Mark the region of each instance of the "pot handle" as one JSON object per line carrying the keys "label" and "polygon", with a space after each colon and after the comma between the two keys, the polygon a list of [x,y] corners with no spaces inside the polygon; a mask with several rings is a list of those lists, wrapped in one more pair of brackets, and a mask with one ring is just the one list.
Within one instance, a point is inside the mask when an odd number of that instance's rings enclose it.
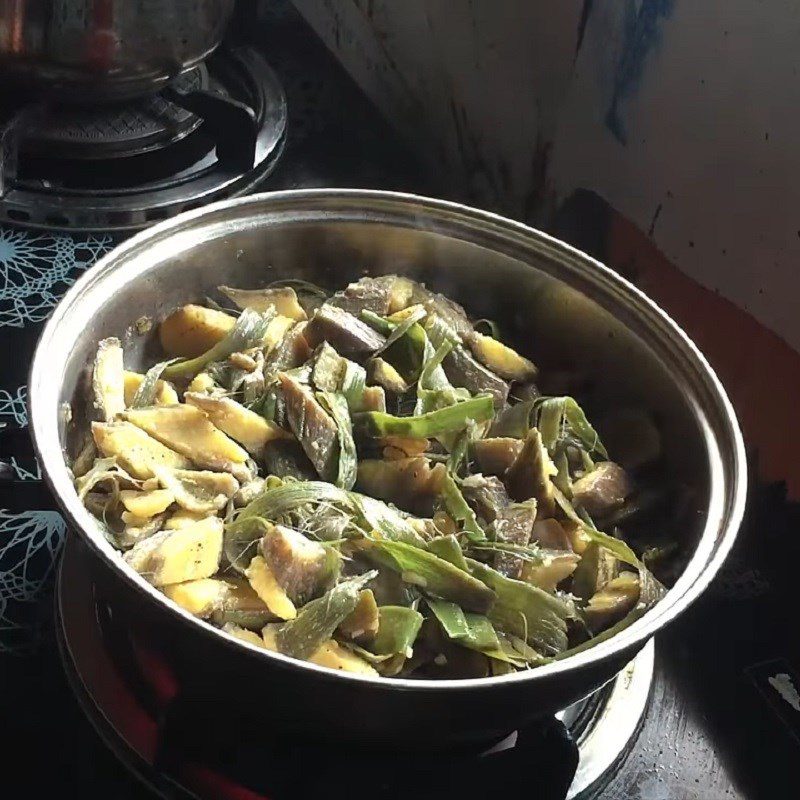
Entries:
{"label": "pot handle", "polygon": [[204,125],[211,129],[217,141],[217,156],[220,161],[237,169],[250,169],[255,163],[258,121],[252,108],[241,102],[209,90],[181,91],[169,86],[163,93],[168,100],[202,118]]}

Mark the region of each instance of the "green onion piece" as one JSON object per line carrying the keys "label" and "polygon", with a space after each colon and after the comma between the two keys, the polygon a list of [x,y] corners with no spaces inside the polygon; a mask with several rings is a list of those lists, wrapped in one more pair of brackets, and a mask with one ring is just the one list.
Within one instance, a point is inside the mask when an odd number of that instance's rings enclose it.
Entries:
{"label": "green onion piece", "polygon": [[354,504],[347,492],[327,482],[319,481],[304,481],[280,482],[270,486],[269,481],[267,487],[253,501],[239,510],[233,522],[227,527],[234,528],[238,525],[242,525],[250,518],[262,517],[271,520],[277,520],[302,508],[307,505],[332,504],[351,511]]}
{"label": "green onion piece", "polygon": [[379,610],[379,627],[376,636],[368,646],[371,651],[377,655],[387,655],[400,654],[406,657],[410,657],[412,648],[421,627],[423,620],[422,614],[412,608],[401,606],[380,606]]}
{"label": "green onion piece", "polygon": [[488,436],[493,437],[502,437],[524,439],[532,425],[532,418],[537,400],[527,400],[505,409],[498,414],[491,427]]}
{"label": "green onion piece", "polygon": [[488,614],[489,619],[500,629],[550,653],[558,653],[567,647],[566,620],[569,615],[569,608],[563,600],[527,583],[508,578],[487,565],[471,559],[466,559],[472,575],[496,592],[497,600]]}
{"label": "green onion piece", "polygon": [[493,412],[492,395],[482,394],[468,400],[418,416],[400,417],[381,412],[365,412],[355,415],[354,421],[358,430],[365,435],[373,437],[394,436],[421,438],[429,438],[442,434],[463,429],[470,419],[474,422],[484,422],[492,418]]}
{"label": "green onion piece", "polygon": [[358,364],[348,359],[344,359],[345,363],[345,368],[341,380],[341,391],[344,396],[351,411],[361,411],[363,408],[363,402],[364,391],[366,387],[366,372],[364,368]]}
{"label": "green onion piece", "polygon": [[427,603],[446,634],[452,639],[463,639],[468,637],[470,633],[470,628],[463,610],[456,604],[448,601],[433,599],[427,599]]}
{"label": "green onion piece", "polygon": [[596,529],[594,525],[579,515],[575,510],[571,503],[557,487],[553,485],[553,492],[556,502],[568,518],[580,525],[591,540],[607,550],[620,560],[638,569],[643,566],[629,546],[623,541]]}
{"label": "green onion piece", "polygon": [[118,492],[120,479],[133,486],[141,486],[141,481],[134,479],[122,468],[118,465],[116,457],[108,458],[97,458],[90,469],[82,476],[76,479],[75,483],[79,498],[83,501],[87,494],[96,486],[105,481],[110,481],[113,485],[113,494],[115,499]]}
{"label": "green onion piece", "polygon": [[499,641],[496,633],[490,621],[484,615],[465,613],[457,604],[446,601],[428,598],[427,602],[442,627],[450,638],[471,649],[482,651],[499,648]]}
{"label": "green onion piece", "polygon": [[569,430],[583,445],[588,453],[596,452],[604,459],[608,458],[607,452],[596,431],[588,421],[585,414],[579,405],[571,396],[540,398],[535,401],[538,411],[538,419],[537,426],[541,434],[543,443],[552,455],[557,442],[564,437],[565,429]]}
{"label": "green onion piece", "polygon": [[404,543],[379,540],[372,540],[365,546],[365,553],[380,564],[399,573],[404,581],[417,587],[427,594],[456,602],[462,607],[478,613],[485,613],[492,607],[496,594],[481,581],[450,563],[429,552]]}
{"label": "green onion piece", "polygon": [[298,659],[306,659],[331,637],[338,626],[356,607],[361,589],[379,573],[374,570],[342,582],[328,591],[321,597],[308,603],[301,608],[296,618],[281,625],[277,633],[277,643],[280,652]]}
{"label": "green onion piece", "polygon": [[325,409],[329,412],[337,427],[339,445],[338,468],[335,483],[337,487],[347,490],[351,490],[356,481],[357,469],[357,455],[355,443],[353,437],[352,426],[347,401],[343,394],[332,392],[317,392],[316,396]]}
{"label": "green onion piece", "polygon": [[457,476],[467,458],[470,446],[473,441],[480,437],[480,432],[477,425],[473,422],[469,421],[466,427],[456,438],[447,460],[447,469],[450,474]]}
{"label": "green onion piece", "polygon": [[404,542],[417,548],[426,549],[427,544],[410,523],[394,508],[378,500],[367,495],[351,492],[350,499],[362,519],[367,532],[376,531],[384,538],[391,541]]}
{"label": "green onion piece", "polygon": [[157,392],[157,385],[165,368],[179,359],[169,359],[156,364],[148,370],[136,391],[132,400],[131,408],[139,408],[154,405]]}
{"label": "green onion piece", "polygon": [[448,513],[457,521],[461,522],[464,531],[469,539],[473,541],[483,541],[487,538],[485,533],[478,523],[475,513],[465,500],[455,480],[448,474],[443,481],[442,494]]}
{"label": "green onion piece", "polygon": [[401,321],[394,326],[383,345],[376,351],[374,355],[378,355],[389,350],[392,346],[408,333],[413,326],[426,316],[427,313],[424,307],[418,306]]}
{"label": "green onion piece", "polygon": [[226,523],[224,529],[223,548],[227,559],[231,566],[240,573],[244,573],[253,557],[257,554],[258,541],[272,528],[273,523],[269,520],[262,516],[251,516],[241,519],[236,519]]}
{"label": "green onion piece", "polygon": [[458,540],[454,534],[435,538],[428,543],[427,549],[434,554],[464,571],[468,573],[468,567]]}
{"label": "green onion piece", "polygon": [[426,360],[426,348],[429,344],[424,328],[418,323],[428,312],[420,305],[406,318],[399,323],[392,322],[368,310],[361,311],[360,318],[381,334],[388,336],[386,343],[377,351],[376,355],[383,353],[385,360],[391,364],[408,383],[416,381]]}
{"label": "green onion piece", "polygon": [[235,352],[243,351],[261,344],[268,327],[275,315],[274,307],[262,314],[247,308],[240,315],[231,331],[219,342],[203,354],[195,358],[178,360],[165,368],[162,374],[164,378],[186,378],[191,377],[202,371],[206,365],[214,361],[223,361]]}
{"label": "green onion piece", "polygon": [[378,332],[384,335],[389,335],[395,329],[395,324],[374,312],[368,309],[365,309],[360,312],[360,318],[371,327]]}

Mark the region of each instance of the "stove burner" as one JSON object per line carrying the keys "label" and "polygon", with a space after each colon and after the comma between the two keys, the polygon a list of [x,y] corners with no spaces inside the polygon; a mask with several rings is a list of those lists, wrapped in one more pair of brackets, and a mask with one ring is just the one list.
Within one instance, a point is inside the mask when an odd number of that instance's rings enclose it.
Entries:
{"label": "stove burner", "polygon": [[[44,107],[41,113],[32,115],[25,127],[20,145],[25,152],[55,154],[63,158],[86,159],[103,159],[115,156],[126,156],[144,153],[174,143],[198,128],[202,121],[200,117],[172,102],[159,93],[129,103],[101,105],[88,107],[69,105]],[[206,66],[201,64],[180,76],[173,85],[177,91],[194,91],[208,88],[209,78]]]}
{"label": "stove burner", "polygon": [[[135,670],[123,668],[114,642],[120,635],[106,609],[98,605],[83,544],[73,535],[67,539],[58,575],[56,594],[57,629],[60,651],[69,682],[90,722],[113,753],[150,788],[166,798],[257,797],[229,775],[219,770],[219,766],[231,763],[204,739],[182,733],[182,729],[208,731],[206,703],[202,704],[202,723],[181,727],[181,721],[192,718],[191,704],[174,715],[169,705],[166,716],[141,698],[142,670],[147,670],[148,696],[157,699],[158,709],[176,695],[177,687],[169,671],[152,651],[133,642]],[[628,754],[639,730],[648,702],[653,673],[654,648],[652,642],[612,681],[593,695],[558,714],[578,748],[578,767],[564,800],[586,800],[599,797],[611,776]],[[528,781],[531,772],[521,769],[512,748],[542,745],[547,748],[539,757],[559,753],[566,758],[568,750],[561,747],[555,724],[515,732],[486,752],[460,756],[453,777],[466,774],[477,779],[476,763],[494,753],[502,756],[507,750],[509,758],[499,764],[507,776],[519,773]],[[262,776],[267,769],[280,770],[283,758],[299,760],[297,770],[289,770],[295,778],[309,761],[298,748],[289,748],[286,753],[275,753],[262,741],[249,741],[240,729],[235,750],[251,752]],[[523,749],[522,758],[537,756]],[[164,717],[174,720],[164,728]],[[382,776],[397,774],[388,768]],[[341,757],[334,769],[342,770]]]}
{"label": "stove burner", "polygon": [[257,186],[274,169],[284,144],[287,115],[286,101],[281,85],[264,59],[251,47],[223,49],[160,95],[123,106],[93,109],[84,118],[78,110],[62,109],[42,113],[32,106],[22,111],[14,128],[0,128],[0,220],[33,227],[95,231],[134,230],[216,200],[241,195]]}

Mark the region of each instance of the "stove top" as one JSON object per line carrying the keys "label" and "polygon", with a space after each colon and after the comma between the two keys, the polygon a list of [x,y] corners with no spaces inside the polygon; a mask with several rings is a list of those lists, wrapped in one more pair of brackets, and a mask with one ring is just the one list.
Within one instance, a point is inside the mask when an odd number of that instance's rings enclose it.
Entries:
{"label": "stove top", "polygon": [[[381,797],[406,797],[409,786],[401,776],[416,775],[425,756],[421,753],[391,754],[378,751],[362,757],[330,747],[317,751],[305,742],[292,749],[262,733],[269,725],[254,729],[204,698],[200,738],[193,736],[194,719],[174,710],[181,693],[166,663],[144,642],[119,629],[91,581],[87,552],[76,537],[69,536],[61,559],[56,588],[57,633],[60,653],[70,685],[92,725],[112,752],[155,793],[167,798],[237,798],[243,788],[274,799],[304,797],[320,786],[300,786],[293,770],[298,759],[310,759],[322,769],[324,761],[334,769],[343,763],[373,790],[383,781]],[[539,763],[538,796],[542,800],[588,800],[599,796],[634,742],[648,703],[653,673],[654,647],[652,641],[615,679],[592,696],[564,710],[555,719],[529,730],[515,731],[500,742],[476,752],[435,756],[435,772],[446,779],[446,785],[428,781],[430,796],[454,791],[456,780],[461,798],[482,797],[484,780],[490,786],[510,769],[528,777]],[[231,730],[238,730],[235,753],[225,754],[225,746],[212,733],[221,730],[226,741]],[[359,791],[349,784],[342,797],[356,797]],[[256,770],[242,754],[255,755]],[[544,766],[550,773],[547,782],[543,777]]]}
{"label": "stove top", "polygon": [[212,201],[240,195],[257,187],[275,167],[283,149],[287,124],[287,107],[283,88],[264,57],[252,47],[226,47],[158,94],[121,104],[85,107],[33,103],[18,110],[0,137],[0,220],[32,227],[87,231],[131,231]]}
{"label": "stove top", "polygon": [[[18,147],[25,153],[55,156],[66,159],[104,160],[110,158],[137,155],[170,145],[196,130],[202,122],[201,117],[178,104],[170,101],[166,93],[160,93],[123,103],[88,106],[64,105],[43,105],[27,116],[22,129],[18,134]],[[209,71],[206,64],[201,64],[179,76],[172,88],[178,92],[206,91],[209,87]]]}

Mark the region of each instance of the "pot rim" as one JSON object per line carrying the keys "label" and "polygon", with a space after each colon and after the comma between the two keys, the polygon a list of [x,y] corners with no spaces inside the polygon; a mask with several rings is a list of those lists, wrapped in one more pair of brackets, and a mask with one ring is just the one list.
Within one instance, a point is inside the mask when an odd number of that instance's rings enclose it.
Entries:
{"label": "pot rim", "polygon": [[[30,368],[28,404],[32,441],[46,480],[69,522],[96,556],[130,586],[198,630],[209,633],[224,646],[242,648],[281,667],[309,671],[324,679],[362,683],[387,691],[458,691],[507,687],[518,682],[551,679],[570,671],[583,669],[640,647],[658,630],[683,612],[708,586],[731,549],[743,517],[747,490],[745,447],[733,406],[712,367],[684,331],[653,301],[631,283],[589,255],[541,231],[493,213],[458,203],[407,193],[346,188],[284,190],[221,201],[184,213],[136,234],[109,252],[75,282],[51,315],[39,339]],[[227,225],[240,229],[243,216],[250,227],[265,223],[267,215],[296,212],[302,218],[345,220],[366,209],[379,216],[373,221],[436,230],[444,235],[473,234],[461,237],[473,242],[477,233],[484,246],[528,263],[535,261],[538,269],[569,283],[552,268],[557,263],[579,285],[589,283],[602,294],[595,302],[612,299],[633,309],[644,326],[656,334],[656,341],[647,341],[649,347],[661,346],[679,354],[683,374],[675,376],[702,432],[709,462],[710,485],[707,518],[695,551],[678,580],[661,601],[625,630],[575,655],[524,671],[502,676],[462,679],[390,679],[337,671],[293,659],[242,641],[187,613],[123,563],[120,554],[106,541],[75,493],[60,444],[58,426],[61,378],[54,380],[51,353],[60,337],[65,355],[72,345],[61,329],[85,296],[118,271],[118,264],[205,222],[211,230],[225,227],[225,213],[259,211],[265,216],[258,220],[243,212]],[[712,412],[716,417],[714,427],[707,419]]]}

